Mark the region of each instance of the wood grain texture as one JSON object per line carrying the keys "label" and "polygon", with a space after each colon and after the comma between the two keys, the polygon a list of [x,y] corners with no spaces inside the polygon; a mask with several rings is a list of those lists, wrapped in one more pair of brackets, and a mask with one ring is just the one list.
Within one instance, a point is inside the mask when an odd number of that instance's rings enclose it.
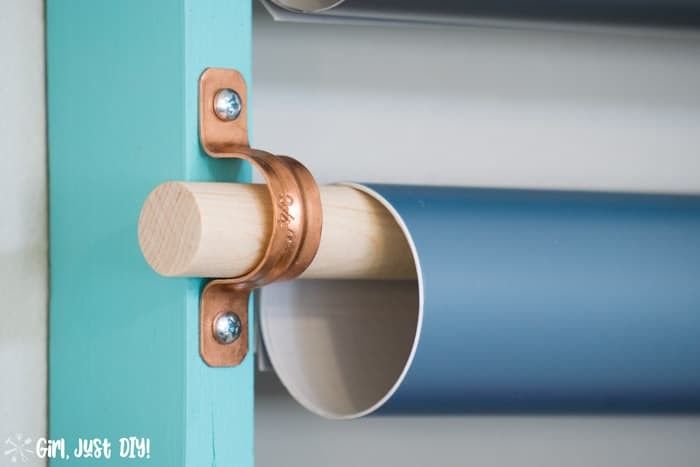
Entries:
{"label": "wood grain texture", "polygon": [[[270,235],[272,219],[271,200],[265,185],[209,183],[167,182],[154,189],[144,203],[139,222],[139,242],[145,258],[154,270],[165,276],[238,277],[253,269],[262,257]],[[314,261],[303,274],[303,278],[329,278],[404,279],[415,277],[415,268],[407,240],[391,213],[372,197],[349,186],[321,186],[320,190],[323,210],[323,227],[321,241]]]}

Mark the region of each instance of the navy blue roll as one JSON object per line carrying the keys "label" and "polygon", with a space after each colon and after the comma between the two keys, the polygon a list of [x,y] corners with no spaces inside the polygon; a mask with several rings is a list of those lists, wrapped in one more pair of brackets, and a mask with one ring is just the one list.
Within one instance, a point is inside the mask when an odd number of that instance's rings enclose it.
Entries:
{"label": "navy blue roll", "polygon": [[416,247],[422,281],[423,315],[415,355],[399,388],[378,411],[382,413],[549,412],[697,412],[700,408],[700,196],[686,196],[374,185],[365,185],[386,199],[402,218]]}

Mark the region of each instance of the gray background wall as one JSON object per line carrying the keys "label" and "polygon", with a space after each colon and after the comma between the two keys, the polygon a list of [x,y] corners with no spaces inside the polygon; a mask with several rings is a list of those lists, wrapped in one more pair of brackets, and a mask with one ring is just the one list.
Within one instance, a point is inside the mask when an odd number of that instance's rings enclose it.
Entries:
{"label": "gray background wall", "polygon": [[[0,0],[0,466],[11,465],[4,455],[6,438],[18,434],[34,437],[44,435],[46,428],[47,248],[44,70],[44,42],[43,2],[39,0]],[[25,466],[41,465],[36,459],[31,459]]]}
{"label": "gray background wall", "polygon": [[[354,180],[473,185],[700,191],[700,38],[696,36],[622,36],[503,30],[352,27],[275,24],[258,11],[255,24],[254,135],[258,146],[295,155],[308,164],[322,181]],[[347,422],[328,422],[306,413],[290,400],[270,373],[259,377],[256,416],[258,466],[455,465],[696,466],[700,461],[700,419],[695,417],[426,417],[376,418]],[[13,434],[43,435],[46,425],[46,327],[47,313],[43,29],[43,3],[39,0],[0,0],[0,283],[0,441]]]}

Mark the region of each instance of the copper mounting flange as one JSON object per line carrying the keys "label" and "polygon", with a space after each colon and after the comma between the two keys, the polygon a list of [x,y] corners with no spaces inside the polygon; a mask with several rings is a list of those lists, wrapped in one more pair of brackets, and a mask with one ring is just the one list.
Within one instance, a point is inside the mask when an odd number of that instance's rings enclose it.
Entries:
{"label": "copper mounting flange", "polygon": [[[248,351],[248,313],[250,293],[253,289],[277,280],[287,280],[295,278],[307,268],[315,256],[321,237],[322,217],[320,196],[317,184],[308,170],[295,159],[285,156],[277,156],[249,147],[247,128],[247,96],[245,83],[240,73],[231,69],[209,68],[200,76],[199,89],[199,122],[200,142],[206,153],[215,158],[240,158],[252,163],[261,173],[266,181],[272,201],[273,217],[271,236],[263,256],[257,266],[241,277],[211,280],[205,287],[201,295],[200,310],[200,355],[208,365],[213,367],[236,366],[243,360]],[[237,118],[229,121],[220,119],[215,112],[214,103],[215,97],[221,89],[230,89],[236,92],[240,98],[242,109]],[[231,343],[222,344],[215,338],[214,327],[217,318],[222,314],[231,311],[237,314],[241,322],[240,336]]]}

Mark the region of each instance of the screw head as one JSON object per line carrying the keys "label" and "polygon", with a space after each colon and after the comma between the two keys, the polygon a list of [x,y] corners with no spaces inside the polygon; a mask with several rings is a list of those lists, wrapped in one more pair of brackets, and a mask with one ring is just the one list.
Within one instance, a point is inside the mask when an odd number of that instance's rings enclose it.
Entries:
{"label": "screw head", "polygon": [[215,339],[221,344],[228,344],[232,343],[240,336],[242,329],[241,321],[237,314],[231,311],[221,313],[214,321],[213,326],[213,331]]}
{"label": "screw head", "polygon": [[240,95],[235,91],[229,88],[219,89],[214,98],[214,111],[218,118],[224,121],[231,121],[236,119],[240,114],[242,110],[242,103]]}

